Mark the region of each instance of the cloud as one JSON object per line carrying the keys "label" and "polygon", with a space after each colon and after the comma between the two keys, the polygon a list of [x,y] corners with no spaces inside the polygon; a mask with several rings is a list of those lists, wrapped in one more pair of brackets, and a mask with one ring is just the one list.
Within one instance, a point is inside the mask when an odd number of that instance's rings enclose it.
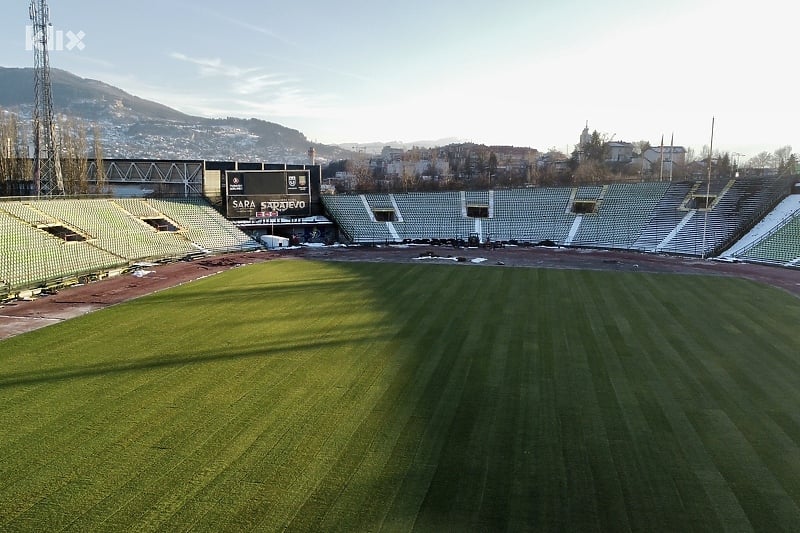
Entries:
{"label": "cloud", "polygon": [[[231,17],[207,7],[201,7],[197,10],[207,17],[213,19],[214,23],[224,22],[256,34],[263,35],[292,49],[302,51],[303,46],[299,42],[288,39],[272,29],[249,22]],[[265,54],[260,51],[271,47],[258,47],[256,52],[258,56],[274,61],[278,61],[303,68],[319,72],[323,71],[361,81],[369,81],[370,77],[333,67],[327,63],[320,64],[299,59],[295,53],[286,53],[283,49],[280,54]],[[292,29],[296,35],[297,30]]]}
{"label": "cloud", "polygon": [[200,75],[207,77],[211,77],[218,76],[232,78],[240,78],[244,76],[258,71],[259,67],[241,67],[224,64],[220,58],[194,58],[179,52],[171,52],[170,57],[177,60],[189,63],[198,67]]}
{"label": "cloud", "polygon": [[298,47],[297,43],[285,38],[274,31],[268,28],[245,21],[230,17],[224,14],[203,6],[199,11],[209,18],[213,19],[214,23],[218,23],[219,21],[226,22],[230,24],[247,30],[256,33],[263,35],[291,47]]}
{"label": "cloud", "polygon": [[334,95],[314,94],[295,87],[284,87],[271,94],[270,99],[238,99],[230,101],[232,105],[249,116],[294,118],[335,119],[344,119],[343,112],[336,104],[337,99]]}
{"label": "cloud", "polygon": [[[201,114],[205,116],[225,116],[232,115],[263,118],[286,117],[314,117],[327,118],[340,116],[335,105],[337,98],[331,94],[321,94],[309,90],[302,79],[280,73],[267,73],[263,67],[244,67],[225,63],[219,58],[200,58],[192,57],[180,52],[172,52],[169,57],[194,66],[202,78],[217,78],[221,85],[213,97],[204,96],[202,92],[189,88],[180,97],[180,109],[185,112]],[[205,84],[204,91],[207,96],[210,80]],[[169,96],[164,95],[162,99],[172,100]]]}
{"label": "cloud", "polygon": [[245,96],[251,95],[262,94],[269,89],[284,87],[295,83],[299,83],[299,80],[294,79],[275,74],[257,74],[252,76],[240,78],[233,90],[237,94]]}
{"label": "cloud", "polygon": [[334,105],[335,99],[331,97],[312,95],[297,89],[284,88],[267,98],[243,98],[223,96],[210,97],[205,94],[191,91],[150,93],[148,96],[164,104],[189,114],[211,118],[233,116],[244,118],[258,118],[271,121],[283,119],[293,119],[285,124],[297,127],[296,119],[328,119],[339,120],[344,118],[338,106]]}
{"label": "cloud", "polygon": [[301,80],[278,73],[271,73],[265,72],[263,67],[243,67],[224,63],[220,58],[195,58],[179,52],[171,52],[170,57],[177,60],[188,63],[197,67],[199,75],[205,78],[217,77],[221,79],[231,94],[243,96],[256,95],[260,97],[268,96],[272,91],[283,87],[300,85]]}

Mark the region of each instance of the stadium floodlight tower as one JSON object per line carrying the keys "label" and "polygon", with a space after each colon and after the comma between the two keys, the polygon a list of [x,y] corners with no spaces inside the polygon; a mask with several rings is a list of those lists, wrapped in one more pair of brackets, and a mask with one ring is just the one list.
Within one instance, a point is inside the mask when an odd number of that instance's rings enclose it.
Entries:
{"label": "stadium floodlight tower", "polygon": [[59,155],[57,150],[49,60],[48,37],[50,26],[48,5],[46,0],[30,0],[30,18],[32,22],[32,46],[34,53],[34,97],[33,122],[34,144],[34,164],[33,173],[38,195],[48,197],[64,195],[64,188]]}

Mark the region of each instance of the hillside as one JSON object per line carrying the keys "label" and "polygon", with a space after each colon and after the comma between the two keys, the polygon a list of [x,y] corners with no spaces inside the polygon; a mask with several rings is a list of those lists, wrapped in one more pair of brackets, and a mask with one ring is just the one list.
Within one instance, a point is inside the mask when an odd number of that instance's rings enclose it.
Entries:
{"label": "hillside", "polygon": [[[134,96],[116,87],[97,80],[82,78],[63,70],[53,68],[51,72],[54,106],[57,113],[84,120],[88,126],[97,125],[100,129],[106,158],[179,158],[221,160],[251,160],[297,163],[307,162],[307,151],[312,144],[301,132],[275,123],[253,118],[239,118],[211,119],[189,115],[159,103]],[[16,112],[25,120],[31,116],[33,98],[33,68],[0,68],[0,107]],[[349,151],[336,146],[314,145],[321,161],[346,157]]]}

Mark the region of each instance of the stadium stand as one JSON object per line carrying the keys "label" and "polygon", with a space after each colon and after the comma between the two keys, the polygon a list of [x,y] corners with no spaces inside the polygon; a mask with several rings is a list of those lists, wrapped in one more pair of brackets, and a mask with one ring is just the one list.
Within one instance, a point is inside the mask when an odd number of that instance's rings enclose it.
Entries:
{"label": "stadium stand", "polygon": [[489,205],[490,197],[490,191],[464,191],[463,195],[466,205]]}
{"label": "stadium stand", "polygon": [[[572,246],[587,246],[622,249],[632,249],[639,238],[648,222],[651,214],[669,188],[667,183],[638,183],[636,184],[613,184],[600,191],[592,190],[591,193],[597,200],[596,212],[582,216],[581,224],[571,242]],[[580,198],[588,198],[587,192],[579,192]]]}
{"label": "stadium stand", "polygon": [[794,216],[789,219],[751,247],[738,255],[739,258],[747,261],[780,265],[781,266],[799,266],[800,260],[800,212],[796,212]]}
{"label": "stadium stand", "polygon": [[71,283],[82,277],[101,276],[111,271],[129,268],[134,262],[173,260],[208,252],[238,251],[261,247],[224,218],[203,199],[162,200],[129,199],[62,199],[0,202],[0,297],[7,298],[25,290]]}
{"label": "stadium stand", "polygon": [[163,258],[179,258],[196,250],[189,241],[180,234],[174,233],[160,232],[139,219],[128,214],[111,200],[51,200],[32,202],[31,205],[54,218],[64,222],[77,229],[96,247],[111,253],[123,259],[156,260]]}
{"label": "stadium stand", "polygon": [[758,222],[749,232],[720,254],[720,259],[771,264],[787,267],[800,267],[800,194],[792,194],[783,199],[778,205]]}
{"label": "stadium stand", "polygon": [[186,238],[196,246],[206,251],[215,252],[245,251],[256,249],[261,246],[229,222],[202,198],[181,198],[179,199],[147,199],[148,205],[152,208],[164,214],[180,226]]}
{"label": "stadium stand", "polygon": [[[724,181],[713,181],[710,185],[699,182],[694,184],[678,210],[683,215],[680,221],[667,235],[655,249],[660,252],[708,257],[719,252],[749,229],[757,220],[776,205],[785,194],[785,188],[780,180],[743,179]],[[714,200],[707,207],[694,205],[692,198],[697,195],[707,196],[709,191]]]}
{"label": "stadium stand", "polygon": [[574,199],[597,200],[601,197],[605,187],[598,185],[584,185],[578,187],[574,189],[573,195]]}
{"label": "stadium stand", "polygon": [[[711,257],[744,235],[789,193],[789,178],[750,178],[709,182],[645,183],[489,190],[347,195],[322,195],[322,204],[338,225],[340,238],[345,242],[363,244],[478,238],[481,242],[498,241],[532,244],[547,242],[559,245],[610,248]],[[84,276],[101,276],[115,270],[124,270],[139,261],[175,260],[205,254],[255,249],[261,246],[216,211],[204,198],[129,198],[29,200],[0,201],[0,297],[6,298],[25,290],[69,283]],[[800,267],[800,209],[762,239],[735,252],[737,259]]]}
{"label": "stadium stand", "polygon": [[[333,219],[338,222],[344,242],[371,243],[457,239],[479,233],[480,240],[529,243],[550,242],[558,245],[609,248],[703,256],[718,252],[741,235],[780,200],[786,192],[786,179],[759,179],[675,182],[649,182],[567,187],[507,189],[479,191],[350,195],[323,195],[323,203]],[[392,222],[377,222],[373,213],[379,210],[391,211],[394,218]],[[474,209],[487,211],[479,215],[473,215]]]}
{"label": "stadium stand", "polygon": [[340,230],[349,242],[362,244],[388,242],[395,240],[391,234],[386,222],[376,222],[364,195],[338,195],[334,196],[323,196],[323,202],[333,217],[338,221]]}
{"label": "stadium stand", "polygon": [[487,231],[494,240],[528,242],[535,243],[548,240],[558,244],[564,244],[575,218],[570,206],[571,188],[526,188],[517,190],[506,189],[494,191],[494,218],[487,223]]}
{"label": "stadium stand", "polygon": [[43,212],[38,210],[29,204],[20,202],[5,202],[1,204],[3,210],[17,218],[32,225],[49,224],[53,224],[58,222],[57,220]]}
{"label": "stadium stand", "polygon": [[363,196],[368,206],[372,209],[394,209],[394,205],[392,203],[391,195],[387,194],[365,194]]}
{"label": "stadium stand", "polygon": [[403,240],[445,239],[465,237],[474,231],[474,221],[465,218],[462,213],[465,209],[460,194],[456,192],[441,192],[429,193],[412,192],[392,195],[402,217],[402,222],[394,224],[398,233]]}
{"label": "stadium stand", "polygon": [[77,277],[91,272],[109,269],[120,264],[120,258],[85,241],[67,241],[25,221],[19,219],[7,211],[4,203],[0,203],[0,247],[2,251],[2,261],[0,261],[0,282],[5,291],[4,296],[16,290],[33,286],[56,284],[60,280],[70,277]]}
{"label": "stadium stand", "polygon": [[637,240],[633,243],[632,248],[643,252],[660,252],[660,247],[686,216],[687,212],[680,209],[682,204],[691,190],[693,184],[687,182],[671,183],[649,216]]}

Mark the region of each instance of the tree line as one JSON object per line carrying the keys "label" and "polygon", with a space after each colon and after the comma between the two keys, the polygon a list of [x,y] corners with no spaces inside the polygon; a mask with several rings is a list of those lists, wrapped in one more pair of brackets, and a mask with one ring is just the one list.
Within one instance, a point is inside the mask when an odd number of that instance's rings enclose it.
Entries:
{"label": "tree line", "polygon": [[[64,193],[69,196],[96,194],[106,194],[108,190],[103,160],[103,152],[100,132],[98,127],[72,117],[60,116],[56,120],[56,148],[63,178]],[[0,193],[7,195],[14,191],[32,189],[19,185],[30,184],[34,181],[33,148],[33,127],[19,120],[16,114],[7,110],[0,109]],[[90,156],[96,164],[90,172]]]}
{"label": "tree line", "polygon": [[534,186],[568,186],[668,179],[676,181],[706,177],[709,169],[713,178],[729,178],[770,174],[785,175],[798,173],[798,156],[792,152],[791,146],[784,146],[772,152],[764,152],[742,162],[741,154],[721,151],[711,154],[707,145],[698,153],[691,147],[663,173],[664,166],[659,156],[645,165],[644,155],[653,147],[648,141],[631,142],[631,157],[617,162],[611,158],[611,137],[594,131],[586,142],[568,155],[554,147],[543,153],[532,149],[508,147],[492,147],[467,143],[429,149],[413,148],[389,161],[384,157],[372,157],[362,154],[351,159],[332,162],[323,169],[323,178],[340,192],[391,192],[477,189]]}
{"label": "tree line", "polygon": [[[576,184],[596,182],[623,181],[633,179],[650,180],[661,179],[662,159],[658,157],[651,161],[648,169],[644,164],[643,156],[651,148],[657,148],[647,141],[642,140],[632,144],[633,161],[613,161],[610,157],[611,139],[605,134],[600,134],[595,130],[591,135],[589,141],[582,146],[580,152],[577,148],[571,154],[568,166],[570,174]],[[734,152],[717,150],[712,153],[706,144],[698,155],[693,148],[686,149],[682,162],[676,161],[670,172],[670,177],[674,180],[690,179],[701,174],[706,177],[709,168],[713,177],[725,178],[740,175],[762,175],[768,173],[780,175],[790,175],[798,173],[798,156],[792,152],[792,147],[788,145],[779,148],[771,153],[765,151],[743,162],[738,159],[743,155]],[[672,162],[672,156],[668,161]]]}

